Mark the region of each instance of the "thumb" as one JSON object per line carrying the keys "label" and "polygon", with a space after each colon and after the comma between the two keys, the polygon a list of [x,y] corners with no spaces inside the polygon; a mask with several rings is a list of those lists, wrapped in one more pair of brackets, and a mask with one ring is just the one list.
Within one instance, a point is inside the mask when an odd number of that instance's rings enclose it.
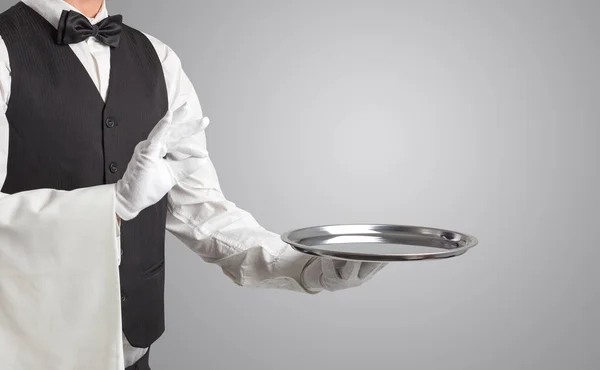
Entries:
{"label": "thumb", "polygon": [[340,277],[344,280],[356,279],[358,276],[361,266],[361,262],[353,261],[346,261],[340,272]]}

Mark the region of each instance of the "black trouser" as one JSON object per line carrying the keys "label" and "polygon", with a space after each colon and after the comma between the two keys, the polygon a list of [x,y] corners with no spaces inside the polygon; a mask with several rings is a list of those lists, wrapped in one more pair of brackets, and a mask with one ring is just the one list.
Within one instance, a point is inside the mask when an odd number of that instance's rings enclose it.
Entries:
{"label": "black trouser", "polygon": [[132,365],[126,368],[125,370],[151,370],[149,366],[149,354],[150,350],[149,348],[145,355]]}

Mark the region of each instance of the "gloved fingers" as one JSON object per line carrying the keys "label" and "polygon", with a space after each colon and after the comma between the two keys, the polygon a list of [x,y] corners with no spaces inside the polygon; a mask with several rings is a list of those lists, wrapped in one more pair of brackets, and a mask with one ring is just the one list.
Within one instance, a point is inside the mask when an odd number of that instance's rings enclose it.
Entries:
{"label": "gloved fingers", "polygon": [[341,277],[341,272],[346,263],[346,261],[344,260],[329,258],[332,259],[332,260],[336,270],[337,276]]}
{"label": "gloved fingers", "polygon": [[164,140],[169,134],[172,127],[171,123],[173,114],[169,109],[164,117],[155,125],[149,134],[147,140],[152,143],[159,143],[164,141]]}
{"label": "gloved fingers", "polygon": [[134,149],[134,153],[138,153],[142,151],[143,149],[149,145],[149,141],[148,140],[144,140],[137,143]]}
{"label": "gloved fingers", "polygon": [[185,154],[175,151],[173,152],[168,152],[164,158],[170,161],[177,161],[185,159],[190,157],[190,155],[189,154]]}
{"label": "gloved fingers", "polygon": [[185,138],[191,137],[196,134],[203,131],[207,127],[210,122],[208,117],[199,118],[174,125],[169,135],[167,142],[167,146],[169,147],[169,152],[171,147],[177,144],[181,140]]}
{"label": "gloved fingers", "polygon": [[134,157],[139,160],[142,158],[149,158],[152,160],[161,157],[165,155],[167,151],[165,146],[160,141],[156,140],[147,139],[138,143],[134,149]]}
{"label": "gloved fingers", "polygon": [[387,263],[373,262],[363,262],[360,268],[360,270],[358,274],[358,278],[362,280],[368,278],[372,276],[380,270],[387,265]]}
{"label": "gloved fingers", "polygon": [[198,135],[202,126],[206,125],[206,119],[203,124],[199,119],[195,124],[182,129],[180,128],[174,128],[165,134],[169,136],[166,143],[161,140],[157,140],[149,143],[146,150],[150,156],[159,155],[161,159],[168,153],[173,153],[177,152],[185,156],[203,157],[207,157],[208,153],[206,149],[206,140],[205,135]]}
{"label": "gloved fingers", "polygon": [[323,275],[324,277],[336,279],[340,279],[340,276],[336,267],[334,260],[330,258],[322,257],[321,260],[321,264]]}
{"label": "gloved fingers", "polygon": [[176,182],[178,182],[188,177],[192,174],[200,169],[204,165],[207,163],[207,157],[191,157],[183,159],[175,160],[169,159],[169,153],[166,160],[169,167],[173,175]]}
{"label": "gloved fingers", "polygon": [[346,280],[353,280],[358,278],[358,275],[361,268],[361,262],[355,261],[343,261],[345,262],[343,266],[340,271],[340,275],[341,279]]}
{"label": "gloved fingers", "polygon": [[301,274],[301,283],[305,289],[310,290],[319,290],[323,288],[322,281],[321,277],[323,276],[322,270],[321,259],[322,258],[314,256],[307,262]]}
{"label": "gloved fingers", "polygon": [[194,117],[190,113],[190,105],[187,99],[183,96],[179,96],[183,101],[181,105],[177,102],[178,98],[177,100],[172,102],[172,106],[178,107],[174,109],[170,108],[173,112],[173,122],[176,124],[189,120]]}
{"label": "gloved fingers", "polygon": [[178,156],[208,157],[208,152],[206,146],[205,140],[199,137],[195,136],[191,136],[180,140],[177,143],[166,149],[169,154],[175,154]]}

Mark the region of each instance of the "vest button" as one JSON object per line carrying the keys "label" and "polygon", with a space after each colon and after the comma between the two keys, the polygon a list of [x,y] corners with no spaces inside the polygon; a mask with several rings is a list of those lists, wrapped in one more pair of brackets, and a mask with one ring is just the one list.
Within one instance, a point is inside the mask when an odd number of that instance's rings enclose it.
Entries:
{"label": "vest button", "polygon": [[105,125],[109,128],[111,128],[115,126],[115,120],[111,118],[107,118],[105,121]]}
{"label": "vest button", "polygon": [[128,298],[127,297],[124,293],[122,294],[121,295],[121,301],[125,302],[124,301]]}
{"label": "vest button", "polygon": [[111,162],[109,166],[109,169],[111,173],[115,173],[119,170],[118,169],[117,163],[113,162]]}

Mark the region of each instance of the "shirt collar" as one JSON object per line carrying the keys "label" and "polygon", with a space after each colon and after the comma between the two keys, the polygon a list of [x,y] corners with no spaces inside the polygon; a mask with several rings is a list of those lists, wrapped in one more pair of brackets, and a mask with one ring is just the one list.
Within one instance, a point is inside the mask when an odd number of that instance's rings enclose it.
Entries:
{"label": "shirt collar", "polygon": [[[58,24],[63,10],[81,12],[71,5],[62,0],[20,0],[25,4],[41,15],[43,17],[56,28],[58,28]],[[104,0],[101,8],[95,18],[91,18],[87,17],[91,24],[95,24],[109,16],[106,7],[106,0]]]}

